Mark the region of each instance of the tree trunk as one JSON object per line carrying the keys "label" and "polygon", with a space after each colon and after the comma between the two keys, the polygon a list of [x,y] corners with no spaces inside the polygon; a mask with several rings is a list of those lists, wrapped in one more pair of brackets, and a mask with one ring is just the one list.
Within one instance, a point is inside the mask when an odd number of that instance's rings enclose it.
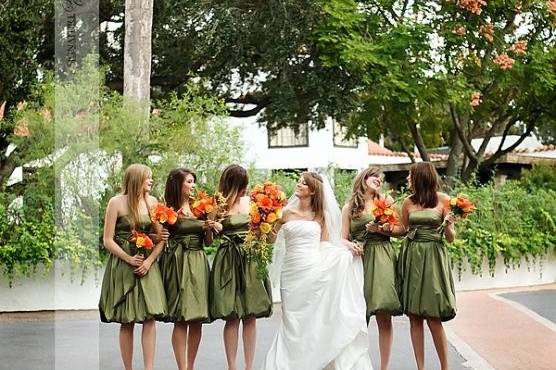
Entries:
{"label": "tree trunk", "polygon": [[457,178],[460,167],[460,158],[463,151],[463,144],[460,139],[457,133],[455,127],[451,134],[451,147],[447,162],[446,181],[447,186],[453,186]]}
{"label": "tree trunk", "polygon": [[150,91],[151,59],[152,55],[151,48],[152,28],[153,6],[153,0],[125,0],[125,31],[124,54],[124,96],[132,98],[139,104],[139,108],[144,114],[147,120],[150,108]]}
{"label": "tree trunk", "polygon": [[409,122],[408,125],[413,138],[418,150],[422,160],[425,161],[430,161],[430,160],[424,141],[420,132],[417,124],[413,122]]}

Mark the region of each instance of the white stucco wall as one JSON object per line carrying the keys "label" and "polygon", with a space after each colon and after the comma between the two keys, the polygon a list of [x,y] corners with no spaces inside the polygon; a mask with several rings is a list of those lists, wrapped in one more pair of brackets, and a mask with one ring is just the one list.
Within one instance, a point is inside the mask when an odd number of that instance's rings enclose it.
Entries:
{"label": "white stucco wall", "polygon": [[[82,286],[79,273],[71,280],[68,264],[63,264],[45,275],[39,274],[30,279],[18,279],[11,289],[5,281],[0,281],[0,312],[52,310],[74,310],[97,309],[100,295],[100,286],[102,279],[103,271],[98,271],[96,275],[89,275]],[[542,270],[538,262],[532,263],[529,267],[523,260],[519,268],[506,270],[501,258],[498,259],[494,277],[489,276],[487,262],[483,266],[483,276],[473,275],[468,267],[459,280],[456,268],[453,272],[456,291],[503,288],[548,284],[556,282],[556,258],[553,253],[542,258]],[[279,287],[274,287],[274,297],[275,301],[279,300]]]}
{"label": "white stucco wall", "polygon": [[231,124],[242,129],[242,138],[245,144],[247,160],[254,162],[257,168],[264,169],[325,168],[332,164],[341,169],[361,169],[368,166],[367,141],[363,138],[359,138],[357,148],[335,147],[333,141],[333,123],[330,119],[323,130],[309,130],[308,147],[274,148],[268,148],[268,133],[265,126],[259,127],[255,117],[238,119],[234,118],[229,119]]}

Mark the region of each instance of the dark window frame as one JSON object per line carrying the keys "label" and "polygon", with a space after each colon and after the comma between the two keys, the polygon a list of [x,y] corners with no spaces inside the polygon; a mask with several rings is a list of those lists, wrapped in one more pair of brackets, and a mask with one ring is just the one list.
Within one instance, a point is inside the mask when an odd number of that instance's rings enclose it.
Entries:
{"label": "dark window frame", "polygon": [[[309,147],[309,126],[306,122],[306,124],[304,124],[305,128],[305,144],[282,145],[272,145],[271,143],[272,139],[272,135],[271,131],[267,129],[267,145],[269,149],[284,148],[294,148],[305,147]],[[293,128],[289,128],[292,129],[293,131]],[[279,128],[277,131],[280,130]]]}

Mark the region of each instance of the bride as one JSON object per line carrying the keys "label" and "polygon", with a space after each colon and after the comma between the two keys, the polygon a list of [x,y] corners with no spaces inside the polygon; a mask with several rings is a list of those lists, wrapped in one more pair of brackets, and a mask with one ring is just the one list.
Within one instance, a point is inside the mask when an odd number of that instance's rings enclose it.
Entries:
{"label": "bride", "polygon": [[365,301],[363,294],[363,272],[361,259],[353,256],[361,254],[361,250],[352,250],[353,254],[341,243],[341,220],[340,211],[330,184],[315,172],[304,172],[296,186],[295,195],[284,211],[275,245],[275,253],[271,274],[274,281],[279,277],[282,302],[282,320],[281,325],[263,364],[263,370],[363,370],[372,369],[368,348]]}

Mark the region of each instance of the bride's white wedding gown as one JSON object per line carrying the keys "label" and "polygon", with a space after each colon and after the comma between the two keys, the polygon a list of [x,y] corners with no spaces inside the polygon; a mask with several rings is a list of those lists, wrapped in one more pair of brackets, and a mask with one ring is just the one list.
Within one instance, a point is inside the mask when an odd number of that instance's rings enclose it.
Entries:
{"label": "bride's white wedding gown", "polygon": [[353,256],[347,248],[321,240],[321,227],[317,222],[306,220],[292,220],[282,226],[285,239],[285,253],[280,280],[280,289],[282,300],[282,323],[263,364],[263,370],[367,370],[372,368],[368,350],[368,339],[363,291],[363,269],[361,259]]}

